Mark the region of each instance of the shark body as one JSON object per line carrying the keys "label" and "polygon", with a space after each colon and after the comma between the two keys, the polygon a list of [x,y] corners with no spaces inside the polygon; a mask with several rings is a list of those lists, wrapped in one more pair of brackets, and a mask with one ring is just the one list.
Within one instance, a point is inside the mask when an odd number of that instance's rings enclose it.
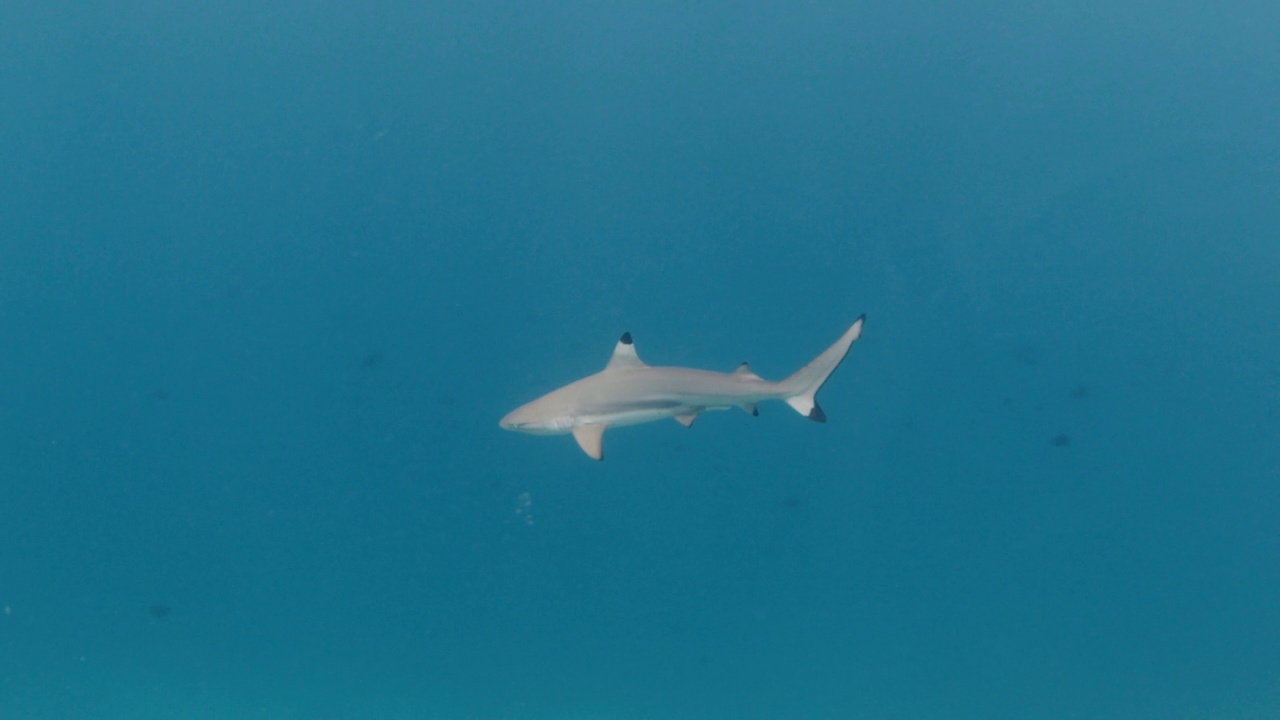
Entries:
{"label": "shark body", "polygon": [[630,333],[623,333],[607,366],[601,371],[560,388],[514,410],[500,421],[501,428],[537,435],[572,434],[582,450],[593,459],[603,460],[603,433],[608,428],[674,418],[688,428],[701,412],[738,407],[756,416],[759,402],[780,399],[811,420],[824,423],[827,417],[816,401],[816,394],[860,336],[865,316],[859,316],[840,338],[815,359],[782,381],[772,382],[759,377],[744,363],[731,373],[676,367],[647,366],[638,356]]}

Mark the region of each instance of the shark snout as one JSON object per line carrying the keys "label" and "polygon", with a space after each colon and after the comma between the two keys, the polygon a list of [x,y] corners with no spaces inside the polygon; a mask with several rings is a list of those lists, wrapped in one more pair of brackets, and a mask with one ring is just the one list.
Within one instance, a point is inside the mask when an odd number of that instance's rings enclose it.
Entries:
{"label": "shark snout", "polygon": [[520,432],[539,435],[564,433],[569,431],[570,426],[562,416],[543,412],[543,407],[536,401],[520,407],[504,416],[499,423],[503,429]]}
{"label": "shark snout", "polygon": [[507,430],[529,432],[537,430],[539,425],[538,418],[528,411],[528,406],[522,406],[504,416],[499,423],[502,428]]}

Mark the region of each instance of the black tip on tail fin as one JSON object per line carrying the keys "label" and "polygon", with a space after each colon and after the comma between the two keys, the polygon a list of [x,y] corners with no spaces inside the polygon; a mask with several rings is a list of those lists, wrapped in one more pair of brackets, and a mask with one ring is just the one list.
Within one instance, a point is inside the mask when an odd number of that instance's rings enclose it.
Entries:
{"label": "black tip on tail fin", "polygon": [[816,422],[823,423],[827,422],[827,416],[820,406],[815,403],[806,417]]}
{"label": "black tip on tail fin", "polygon": [[628,331],[623,333],[620,339],[620,342],[625,345],[633,345],[633,340],[630,332]]}

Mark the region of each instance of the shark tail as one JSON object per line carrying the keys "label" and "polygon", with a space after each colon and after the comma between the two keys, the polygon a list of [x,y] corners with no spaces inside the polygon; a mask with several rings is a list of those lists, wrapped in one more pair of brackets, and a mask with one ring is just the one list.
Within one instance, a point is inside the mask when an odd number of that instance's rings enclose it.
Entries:
{"label": "shark tail", "polygon": [[816,401],[816,394],[845,357],[851,346],[860,336],[865,317],[861,314],[838,340],[816,358],[784,380],[779,385],[784,394],[783,398],[794,410],[816,422],[826,422],[826,415]]}

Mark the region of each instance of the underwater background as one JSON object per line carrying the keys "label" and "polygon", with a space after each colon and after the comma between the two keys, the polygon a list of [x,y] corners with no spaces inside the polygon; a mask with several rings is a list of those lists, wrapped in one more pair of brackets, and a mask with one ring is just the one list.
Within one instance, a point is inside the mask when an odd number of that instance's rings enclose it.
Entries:
{"label": "underwater background", "polygon": [[[0,718],[1278,718],[1280,705],[1280,5],[1260,0],[1216,3],[814,2],[251,2],[6,0],[0,21]],[[819,396],[830,422],[819,426],[772,402],[755,419],[737,411],[609,431],[604,463],[589,461],[569,439],[504,433],[496,423],[512,407],[602,367],[621,331],[631,331],[646,362],[730,371],[740,361],[777,380],[811,359],[865,311],[866,332]]]}

